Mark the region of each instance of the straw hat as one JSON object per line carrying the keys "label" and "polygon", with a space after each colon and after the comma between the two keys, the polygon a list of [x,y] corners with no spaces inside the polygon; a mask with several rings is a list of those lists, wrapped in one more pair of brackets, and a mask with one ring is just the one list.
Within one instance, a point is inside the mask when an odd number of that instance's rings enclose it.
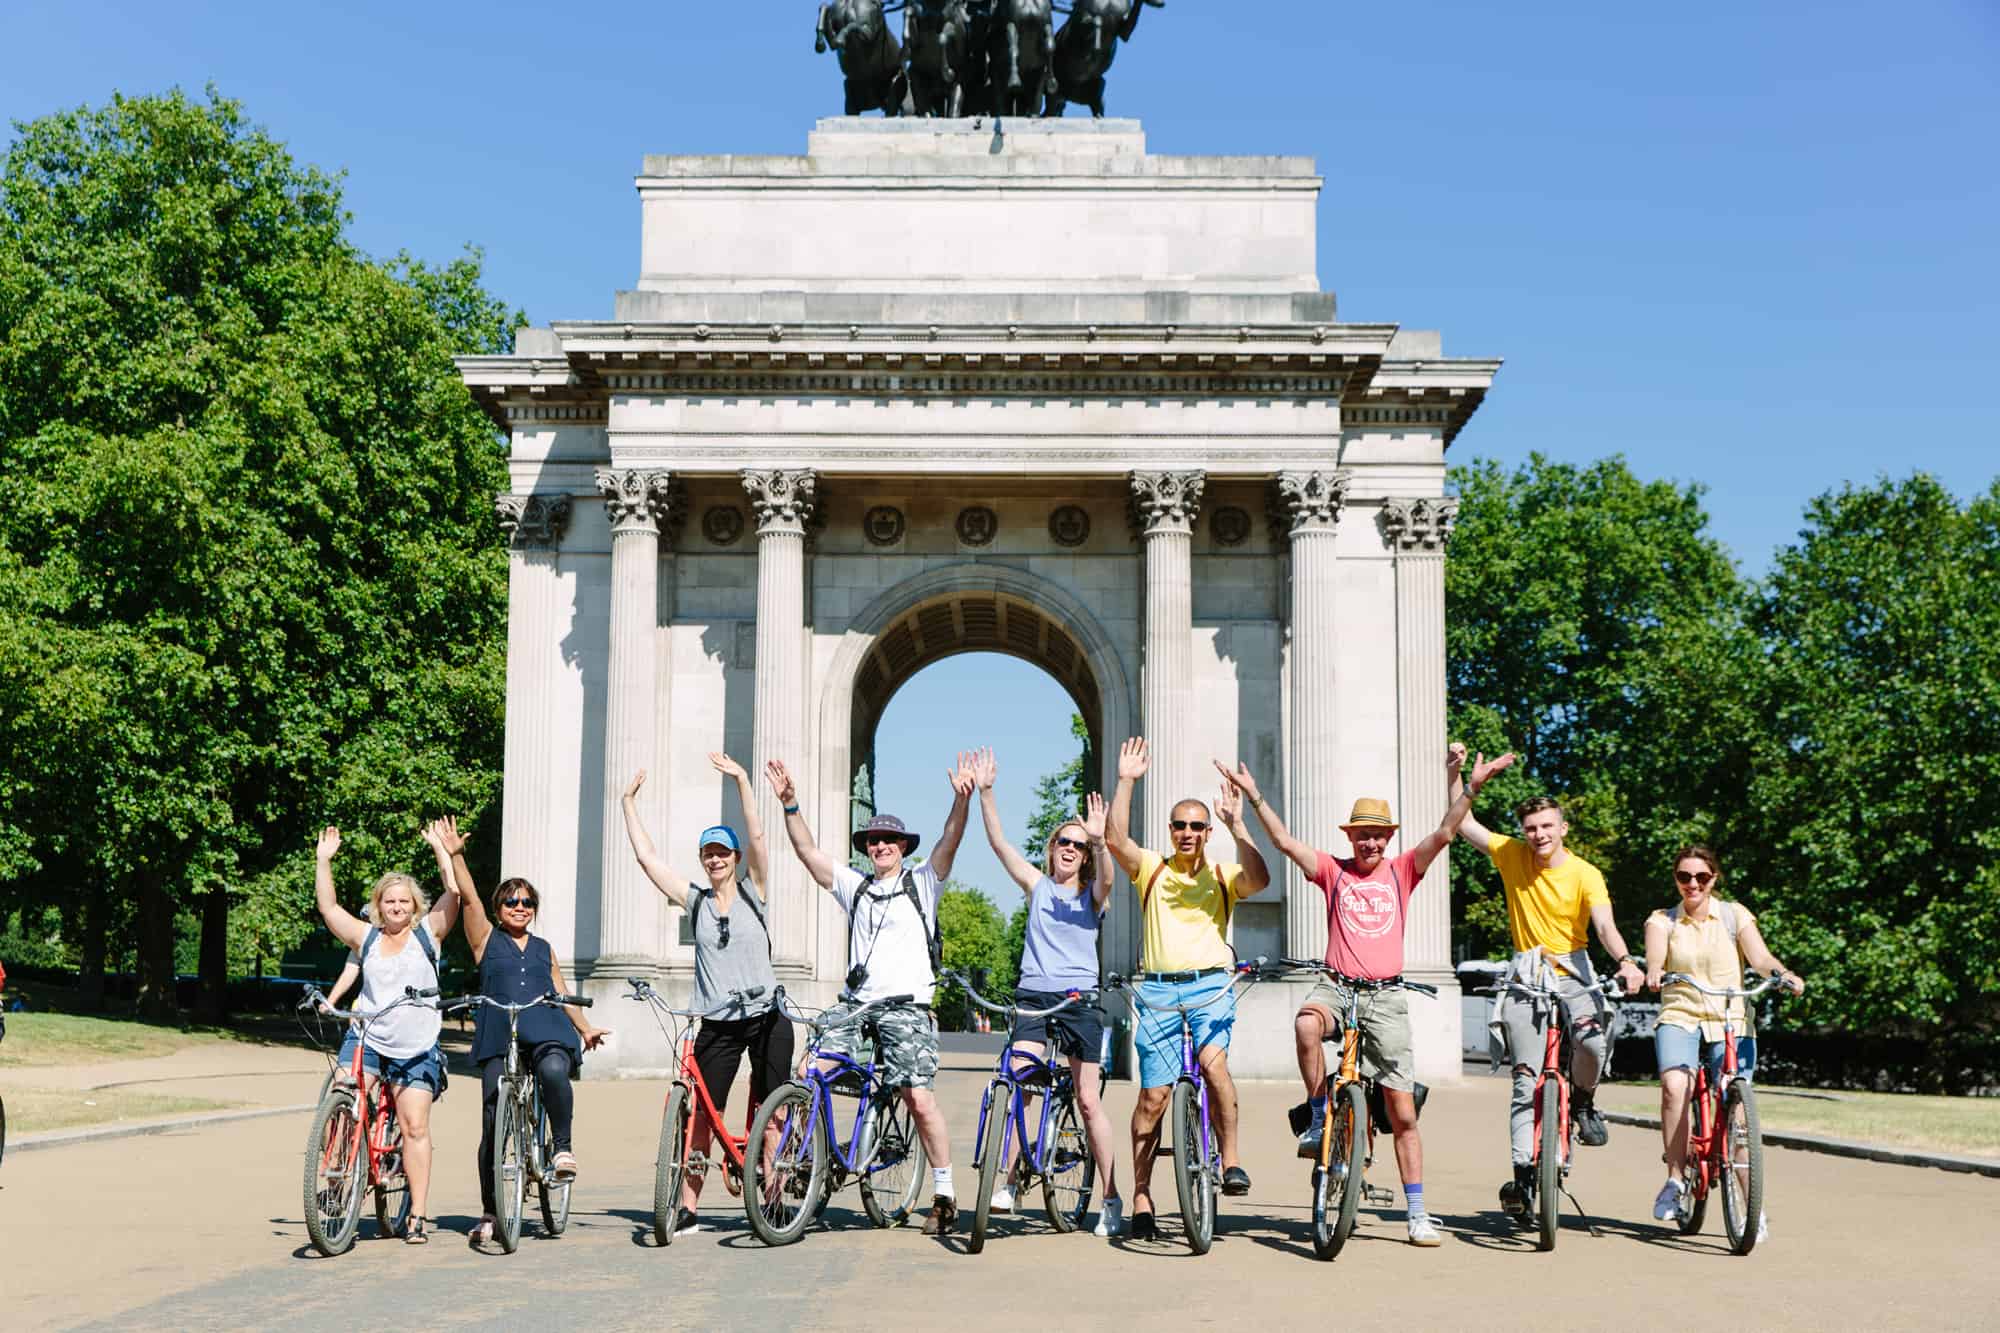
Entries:
{"label": "straw hat", "polygon": [[1341,825],[1342,829],[1363,828],[1395,828],[1400,827],[1392,817],[1388,801],[1377,798],[1360,798],[1354,804],[1349,820]]}

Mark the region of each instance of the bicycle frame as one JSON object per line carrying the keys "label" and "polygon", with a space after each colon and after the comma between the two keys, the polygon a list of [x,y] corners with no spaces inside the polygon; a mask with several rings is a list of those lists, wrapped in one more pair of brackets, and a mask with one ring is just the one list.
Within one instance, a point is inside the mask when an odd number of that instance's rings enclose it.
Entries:
{"label": "bicycle frame", "polygon": [[[395,1095],[385,1079],[367,1073],[365,1065],[367,1027],[390,1010],[428,996],[406,996],[370,1016],[328,1006],[323,1012],[328,1016],[359,1024],[348,1072],[354,1086],[356,1103],[355,1146],[356,1161],[365,1153],[367,1170],[363,1189],[379,1188],[387,1179],[382,1163],[398,1150],[388,1141],[396,1125]],[[323,1150],[322,1166],[332,1166],[338,1145],[330,1142]],[[325,1000],[317,989],[309,991],[302,1005]]]}
{"label": "bicycle frame", "polygon": [[[750,1126],[758,1105],[746,1098],[744,1135],[733,1135],[727,1130],[722,1110],[715,1103],[694,1055],[694,1045],[698,1023],[709,1015],[689,1010],[678,1010],[668,1007],[646,982],[636,978],[631,980],[633,994],[629,997],[653,1004],[656,1014],[689,1020],[675,1039],[679,1055],[675,1082],[688,1088],[692,1102],[686,1141],[682,1145],[683,1160],[693,1169],[693,1142],[697,1128],[705,1122],[710,1130],[712,1142],[720,1146],[728,1161],[726,1169],[732,1169],[739,1177],[743,1169]],[[754,999],[763,991],[761,987],[746,995],[732,994],[731,1004],[741,999]],[[701,1170],[705,1173],[708,1162],[703,1160]]]}
{"label": "bicycle frame", "polygon": [[[983,1098],[975,1140],[974,1169],[982,1167],[986,1131],[993,1108],[995,1085],[1004,1085],[1007,1105],[1000,1113],[1007,1118],[999,1149],[1003,1163],[1016,1142],[1029,1179],[1048,1175],[1048,1138],[1058,1109],[1075,1098],[1074,1080],[1066,1057],[1060,1051],[1051,1030],[1047,1055],[1035,1057],[1014,1045],[1014,1033],[1022,1018],[1052,1016],[1084,1001],[1086,992],[1072,990],[1061,1004],[1042,1010],[1029,1010],[1017,1005],[998,1005],[986,1000],[963,974],[947,973],[944,979],[957,984],[976,1005],[985,1010],[1010,1020],[1009,1040],[996,1063],[995,1073]],[[1036,1132],[1031,1140],[1026,1123],[1026,1092],[1041,1096],[1042,1103]]]}
{"label": "bicycle frame", "polygon": [[[1708,1062],[1697,1055],[1687,1111],[1689,1126],[1686,1160],[1694,1169],[1694,1200],[1703,1200],[1720,1181],[1724,1172],[1733,1168],[1725,1125],[1725,1102],[1730,1085],[1738,1078],[1737,1024],[1725,1009],[1721,1017],[1723,1028],[1720,1075],[1711,1082]],[[1750,990],[1723,990],[1705,986],[1683,973],[1663,974],[1662,984],[1686,984],[1716,999],[1743,999],[1746,1005],[1776,984],[1775,975]]]}
{"label": "bicycle frame", "polygon": [[[821,1043],[828,1029],[819,1027],[816,1020],[803,1015],[780,1000],[787,1014],[813,1025],[813,1036],[799,1080],[809,1091],[809,1111],[800,1123],[792,1123],[798,1117],[789,1117],[772,1156],[778,1158],[797,1151],[801,1145],[810,1145],[823,1119],[828,1128],[827,1141],[833,1156],[829,1167],[838,1177],[863,1176],[876,1166],[862,1150],[862,1140],[868,1126],[870,1109],[884,1091],[877,1077],[877,1061],[872,1058],[864,1065],[839,1052],[822,1052]],[[838,1124],[833,1105],[836,1084],[852,1076],[858,1080],[855,1115],[845,1142],[832,1131]],[[840,1026],[865,1023],[873,1010],[911,1001],[914,997],[904,996],[870,1002]],[[831,1062],[832,1068],[822,1068],[823,1062]]]}

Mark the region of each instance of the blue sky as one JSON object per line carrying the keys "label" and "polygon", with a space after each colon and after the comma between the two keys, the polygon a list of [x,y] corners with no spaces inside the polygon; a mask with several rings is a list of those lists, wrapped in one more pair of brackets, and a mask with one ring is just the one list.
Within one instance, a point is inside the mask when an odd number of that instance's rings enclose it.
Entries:
{"label": "blue sky", "polygon": [[[1323,172],[1319,274],[1346,318],[1443,329],[1447,353],[1505,357],[1495,390],[1453,453],[1519,461],[1533,450],[1580,461],[1622,451],[1640,475],[1706,483],[1714,530],[1753,574],[1796,532],[1804,502],[1847,481],[1926,468],[1964,495],[1994,481],[1996,316],[2000,311],[2000,186],[1991,139],[2000,121],[2000,9],[1986,0],[1683,6],[1442,2],[1336,6],[1269,0],[1174,0],[1147,15],[1111,73],[1110,112],[1141,117],[1155,152],[1311,154]],[[303,159],[345,173],[356,238],[369,250],[447,259],[468,242],[485,247],[489,285],[535,319],[608,317],[613,292],[636,278],[639,216],[631,181],[645,152],[801,152],[811,120],[840,108],[836,67],[812,51],[813,0],[582,5],[156,3],[11,5],[0,115],[13,122],[110,96],[216,83]],[[928,827],[943,815],[941,766],[956,741],[930,735],[932,713],[977,680],[1047,728],[1002,770],[1020,796],[1067,751],[1067,698],[1031,669],[970,656],[938,665],[904,688],[884,723],[885,798]],[[963,869],[997,884],[975,830]]]}

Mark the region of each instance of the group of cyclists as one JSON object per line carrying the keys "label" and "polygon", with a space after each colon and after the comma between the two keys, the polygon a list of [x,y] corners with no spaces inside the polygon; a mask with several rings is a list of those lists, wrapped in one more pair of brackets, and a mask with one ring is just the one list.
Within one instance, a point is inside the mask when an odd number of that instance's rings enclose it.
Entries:
{"label": "group of cyclists", "polygon": [[[1508,978],[1557,996],[1573,1035],[1571,1120],[1582,1145],[1603,1145],[1609,1133],[1594,1103],[1610,1020],[1587,945],[1593,929],[1626,991],[1665,987],[1657,1034],[1666,1181],[1653,1204],[1661,1220],[1679,1209],[1692,1070],[1719,1067],[1724,1034],[1744,1030],[1740,1000],[1725,1011],[1673,975],[1740,991],[1745,963],[1803,990],[1766,947],[1748,910],[1719,898],[1720,862],[1707,847],[1689,846],[1673,861],[1678,903],[1648,918],[1643,972],[1619,933],[1602,873],[1563,845],[1569,830],[1557,801],[1538,797],[1517,807],[1518,835],[1490,831],[1471,812],[1481,788],[1515,761],[1448,747],[1446,814],[1415,846],[1390,854],[1399,826],[1387,799],[1362,797],[1341,827],[1351,847],[1344,858],[1294,837],[1246,764],[1215,761],[1220,786],[1209,800],[1188,796],[1171,807],[1163,848],[1145,848],[1130,836],[1131,796],[1151,764],[1146,739],[1121,745],[1111,801],[1090,793],[1082,813],[1053,829],[1038,865],[1007,841],[993,794],[998,770],[991,748],[960,753],[948,772],[952,804],[928,857],[914,861],[923,839],[895,816],[879,812],[849,838],[860,868],[820,847],[802,813],[795,782],[780,757],[765,763],[793,853],[846,917],[847,971],[839,1002],[815,1021],[821,1057],[871,1046],[879,1077],[905,1099],[932,1174],[925,1234],[949,1234],[959,1218],[947,1125],[931,1089],[940,1063],[933,997],[942,970],[938,910],[976,794],[989,843],[1027,898],[1027,927],[1016,1000],[1022,1009],[1061,1009],[1017,1023],[1009,1043],[1038,1055],[1051,1048],[1067,1056],[1101,1193],[1096,1235],[1156,1236],[1152,1175],[1170,1089],[1181,1072],[1181,1014],[1188,1015],[1219,1143],[1222,1193],[1240,1197],[1252,1189],[1239,1152],[1238,1098],[1227,1066],[1236,1009],[1237,961],[1228,937],[1233,908],[1272,883],[1246,816],[1326,897],[1325,973],[1294,1016],[1298,1063],[1311,1111],[1297,1154],[1318,1155],[1328,1111],[1326,1045],[1350,1009],[1357,1014],[1362,1063],[1381,1092],[1403,1186],[1408,1242],[1434,1248],[1442,1239],[1425,1199],[1410,1015],[1402,977],[1408,905],[1429,867],[1457,836],[1490,857],[1501,874],[1513,948]],[[752,1109],[795,1072],[793,1026],[780,1004],[767,924],[769,856],[749,773],[727,754],[709,760],[739,791],[743,830],[714,824],[698,837],[699,877],[678,875],[656,849],[637,811],[644,771],[622,793],[631,851],[658,892],[690,918],[694,943],[694,1010],[705,1013],[693,1053],[718,1108],[747,1055]],[[525,878],[504,879],[484,905],[475,890],[454,820],[425,828],[444,889],[433,908],[411,876],[385,874],[372,891],[372,924],[338,906],[330,869],[340,834],[328,828],[318,843],[317,905],[363,985],[356,1012],[374,1012],[410,986],[436,988],[437,947],[462,915],[485,996],[516,1003],[569,992],[549,944],[532,931],[540,896]],[[1119,1191],[1112,1125],[1098,1094],[1103,1031],[1098,936],[1119,871],[1139,895],[1142,952],[1134,975],[1139,1093],[1131,1116],[1130,1198]],[[365,1069],[394,1089],[413,1204],[405,1240],[424,1243],[431,1159],[428,1112],[445,1079],[436,1009],[408,1008],[366,1031]],[[575,1178],[571,1086],[584,1053],[607,1037],[575,1006],[529,1010],[517,1036],[547,1106],[556,1180]],[[1534,1213],[1534,1085],[1553,1014],[1548,1003],[1514,1003],[1505,989],[1493,1024],[1513,1072],[1509,1127],[1513,1173],[1498,1191],[1503,1210],[1521,1219]],[[490,1140],[508,1030],[482,1010],[472,1058],[482,1067],[485,1136]],[[495,1206],[489,1142],[481,1143],[482,1242],[492,1236]],[[698,1229],[701,1172],[684,1181],[675,1232]],[[1213,861],[1206,850],[1217,824],[1229,831],[1239,861]],[[1754,1065],[1754,1037],[1738,1041],[1738,1071]],[[1012,1188],[994,1191],[992,1212],[1014,1208]],[[695,1151],[706,1153],[709,1125],[697,1122]]]}

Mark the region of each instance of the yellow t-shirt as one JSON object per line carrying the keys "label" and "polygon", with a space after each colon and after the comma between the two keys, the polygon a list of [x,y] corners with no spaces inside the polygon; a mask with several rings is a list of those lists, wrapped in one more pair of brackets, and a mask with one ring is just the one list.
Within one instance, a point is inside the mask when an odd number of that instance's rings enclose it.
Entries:
{"label": "yellow t-shirt", "polygon": [[1539,947],[1558,957],[1587,947],[1591,908],[1609,904],[1608,890],[1600,870],[1576,854],[1570,852],[1559,866],[1546,869],[1537,865],[1532,848],[1522,840],[1493,833],[1488,853],[1502,875],[1513,947],[1517,953]]}
{"label": "yellow t-shirt", "polygon": [[1225,935],[1232,902],[1239,897],[1243,873],[1240,863],[1203,863],[1193,875],[1184,874],[1154,851],[1143,851],[1134,884],[1141,895],[1143,930],[1140,970],[1150,972],[1177,972],[1232,965],[1234,957]]}
{"label": "yellow t-shirt", "polygon": [[[1706,918],[1698,922],[1666,909],[1655,911],[1647,922],[1662,921],[1670,927],[1662,972],[1683,972],[1714,988],[1741,990],[1744,978],[1740,948],[1723,915],[1733,913],[1738,934],[1756,920],[1741,904],[1711,900]],[[1735,1023],[1740,1036],[1744,1031],[1743,1003],[1739,998],[1727,1001],[1709,996],[1686,984],[1668,984],[1662,987],[1659,1022],[1687,1029],[1698,1028],[1704,1041],[1721,1041],[1724,1035],[1723,1014]]]}

